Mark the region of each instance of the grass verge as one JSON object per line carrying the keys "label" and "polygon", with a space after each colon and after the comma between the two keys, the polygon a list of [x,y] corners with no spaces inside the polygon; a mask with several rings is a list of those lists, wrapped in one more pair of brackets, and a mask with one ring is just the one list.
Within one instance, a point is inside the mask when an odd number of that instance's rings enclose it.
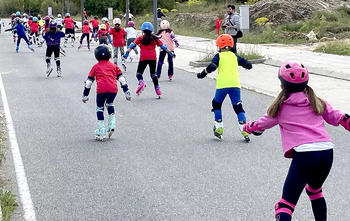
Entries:
{"label": "grass verge", "polygon": [[347,42],[343,40],[341,41],[335,41],[326,43],[317,47],[314,51],[314,52],[318,52],[331,54],[344,55],[350,56],[350,43]]}

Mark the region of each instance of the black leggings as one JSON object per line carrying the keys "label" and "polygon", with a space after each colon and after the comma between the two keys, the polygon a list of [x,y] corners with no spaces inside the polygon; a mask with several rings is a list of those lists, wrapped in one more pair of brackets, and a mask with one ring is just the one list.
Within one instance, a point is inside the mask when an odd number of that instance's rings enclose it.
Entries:
{"label": "black leggings", "polygon": [[97,109],[96,108],[97,115],[97,119],[100,120],[104,120],[104,107],[106,104],[107,110],[109,115],[114,113],[115,112],[114,105],[114,100],[117,94],[118,93],[98,93],[96,97]]}
{"label": "black leggings", "polygon": [[[319,194],[322,190],[322,186],[328,175],[332,166],[333,158],[333,148],[328,150],[318,151],[303,152],[299,152],[293,151],[293,159],[291,163],[289,171],[284,184],[282,198],[292,204],[296,205],[300,196],[306,185],[307,185],[313,190]],[[316,221],[321,220],[326,220],[327,214],[326,203],[323,196],[316,197],[313,199],[313,194],[307,191],[311,201],[314,215]],[[290,218],[285,219],[279,219],[282,220],[290,220]]]}
{"label": "black leggings", "polygon": [[158,86],[158,78],[156,74],[156,60],[142,60],[144,61],[140,61],[138,65],[137,72],[136,76],[139,81],[142,80],[143,80],[143,73],[148,64],[149,65],[150,75],[153,82],[154,86]]}

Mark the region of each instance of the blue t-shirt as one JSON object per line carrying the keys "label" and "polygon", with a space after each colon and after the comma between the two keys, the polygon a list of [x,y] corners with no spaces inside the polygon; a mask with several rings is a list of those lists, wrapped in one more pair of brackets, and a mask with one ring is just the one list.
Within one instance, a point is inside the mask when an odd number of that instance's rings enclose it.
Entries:
{"label": "blue t-shirt", "polygon": [[8,30],[12,30],[16,29],[17,31],[18,36],[19,36],[21,37],[26,35],[25,33],[26,29],[23,24],[17,24],[17,25],[10,29]]}
{"label": "blue t-shirt", "polygon": [[44,37],[43,37],[46,41],[47,45],[60,45],[60,38],[65,37],[65,34],[63,32],[59,31],[55,32],[49,33],[51,32],[46,33]]}

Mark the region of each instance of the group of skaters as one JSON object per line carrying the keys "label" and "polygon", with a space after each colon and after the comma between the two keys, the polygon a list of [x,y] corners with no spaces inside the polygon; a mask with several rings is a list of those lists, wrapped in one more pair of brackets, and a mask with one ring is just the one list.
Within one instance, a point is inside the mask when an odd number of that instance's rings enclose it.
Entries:
{"label": "group of skaters", "polygon": [[[226,96],[230,97],[233,109],[237,116],[240,131],[246,141],[250,141],[249,134],[260,135],[266,130],[279,125],[281,133],[284,156],[293,159],[285,182],[281,199],[275,204],[276,220],[281,221],[290,221],[301,192],[305,189],[311,201],[313,211],[316,221],[326,220],[327,214],[326,202],[323,195],[322,186],[330,171],[333,160],[333,142],[325,128],[324,121],[335,126],[341,125],[350,132],[350,116],[338,110],[334,110],[331,105],[317,96],[308,84],[310,74],[306,67],[299,61],[288,61],[281,66],[278,72],[281,87],[281,91],[268,108],[267,113],[256,121],[247,122],[241,99],[241,87],[239,78],[238,65],[248,70],[252,68],[252,64],[235,53],[235,39],[229,34],[222,34],[217,37],[216,42],[219,50],[210,63],[202,72],[197,74],[198,79],[204,78],[210,73],[217,70],[216,87],[215,93],[212,103],[212,110],[214,114],[213,134],[221,140],[223,136],[223,120],[221,108]],[[136,92],[138,96],[145,90],[146,86],[143,76],[146,67],[149,66],[150,74],[156,95],[160,98],[161,92],[158,80],[161,75],[161,69],[166,55],[168,56],[169,68],[168,76],[170,81],[174,75],[173,68],[174,48],[179,45],[168,21],[164,20],[160,21],[160,30],[155,35],[152,23],[144,22],[141,26],[142,36],[137,36],[133,21],[129,21],[128,26],[124,29],[119,18],[112,19],[114,27],[108,26],[108,20],[99,25],[96,16],[91,22],[83,21],[82,34],[79,48],[82,47],[83,39],[86,38],[88,47],[91,40],[99,41],[100,45],[95,48],[94,53],[97,62],[91,69],[85,82],[82,99],[84,103],[88,101],[91,87],[94,81],[97,81],[96,111],[98,123],[94,133],[97,140],[103,141],[111,136],[115,130],[115,115],[114,100],[118,91],[117,81],[119,81],[125,95],[126,100],[130,101],[132,97],[126,79],[117,63],[119,51],[123,60],[127,59],[130,55],[131,50],[135,50],[138,45],[140,49],[139,61],[136,74],[138,82]],[[50,19],[43,38],[47,44],[46,62],[51,66],[49,62],[52,53],[54,53],[56,62],[59,68],[60,38],[65,37],[65,43],[70,36],[74,44],[74,21],[70,21],[73,31],[69,31],[64,34],[59,31],[58,20]],[[19,21],[11,30],[17,29],[18,39],[23,38],[30,47],[30,41],[21,35],[24,28],[17,28],[24,23]],[[108,43],[114,46],[114,62],[110,62],[112,55],[112,50]],[[105,123],[104,113],[106,107],[108,114],[107,126]],[[157,65],[157,46],[160,48]],[[127,50],[125,51],[125,39],[127,39]],[[62,24],[70,23],[63,20]]]}

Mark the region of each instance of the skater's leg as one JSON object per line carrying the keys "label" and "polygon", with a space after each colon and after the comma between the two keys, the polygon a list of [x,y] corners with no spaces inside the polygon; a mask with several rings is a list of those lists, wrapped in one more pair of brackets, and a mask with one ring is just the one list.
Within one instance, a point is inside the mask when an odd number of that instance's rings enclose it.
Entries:
{"label": "skater's leg", "polygon": [[169,64],[168,71],[168,76],[171,81],[174,71],[173,62],[173,58],[168,54],[168,66]]}
{"label": "skater's leg", "polygon": [[238,121],[241,122],[246,122],[245,111],[244,111],[241,99],[241,92],[239,88],[230,88],[229,92],[229,96],[231,100],[232,105],[234,110],[237,115]]}
{"label": "skater's leg", "polygon": [[118,48],[120,47],[112,47],[114,48],[113,55],[114,63],[117,64],[118,60]]}
{"label": "skater's leg", "polygon": [[54,46],[47,46],[46,53],[46,60],[47,68],[46,73],[48,78],[49,77],[53,69],[51,63],[51,58],[52,54],[54,51]]}
{"label": "skater's leg", "polygon": [[156,72],[156,60],[148,60],[149,68],[150,72],[150,76],[155,87],[158,86],[158,78]]}
{"label": "skater's leg", "polygon": [[88,50],[90,50],[90,36],[91,35],[87,34],[87,40]]}
{"label": "skater's leg", "polygon": [[320,159],[319,165],[316,169],[312,174],[305,188],[308,195],[311,201],[313,211],[314,215],[316,221],[322,221],[327,219],[327,208],[325,199],[322,192],[322,186],[328,175],[332,166],[333,158],[333,149],[323,151],[319,151]]}
{"label": "skater's leg", "polygon": [[159,54],[158,64],[157,69],[157,77],[160,78],[162,69],[162,65],[163,65],[166,53],[166,51],[161,51]]}
{"label": "skater's leg", "polygon": [[215,121],[222,120],[222,114],[221,107],[224,100],[229,90],[227,88],[224,88],[220,89],[216,89],[215,95],[213,100],[212,103],[212,112],[214,112]]}
{"label": "skater's leg", "polygon": [[142,92],[146,87],[146,85],[143,80],[143,73],[148,63],[147,61],[140,61],[138,65],[136,76],[138,80],[138,87],[135,94],[140,95],[141,92],[142,94]]}
{"label": "skater's leg", "polygon": [[107,132],[109,133],[108,136],[110,137],[114,131],[115,127],[115,115],[114,100],[116,96],[116,93],[108,93],[106,99],[106,104],[105,104],[109,115],[108,120],[108,125]]}
{"label": "skater's leg", "polygon": [[61,73],[60,58],[60,46],[58,45],[54,47],[54,55],[57,68],[57,77],[61,77]]}

